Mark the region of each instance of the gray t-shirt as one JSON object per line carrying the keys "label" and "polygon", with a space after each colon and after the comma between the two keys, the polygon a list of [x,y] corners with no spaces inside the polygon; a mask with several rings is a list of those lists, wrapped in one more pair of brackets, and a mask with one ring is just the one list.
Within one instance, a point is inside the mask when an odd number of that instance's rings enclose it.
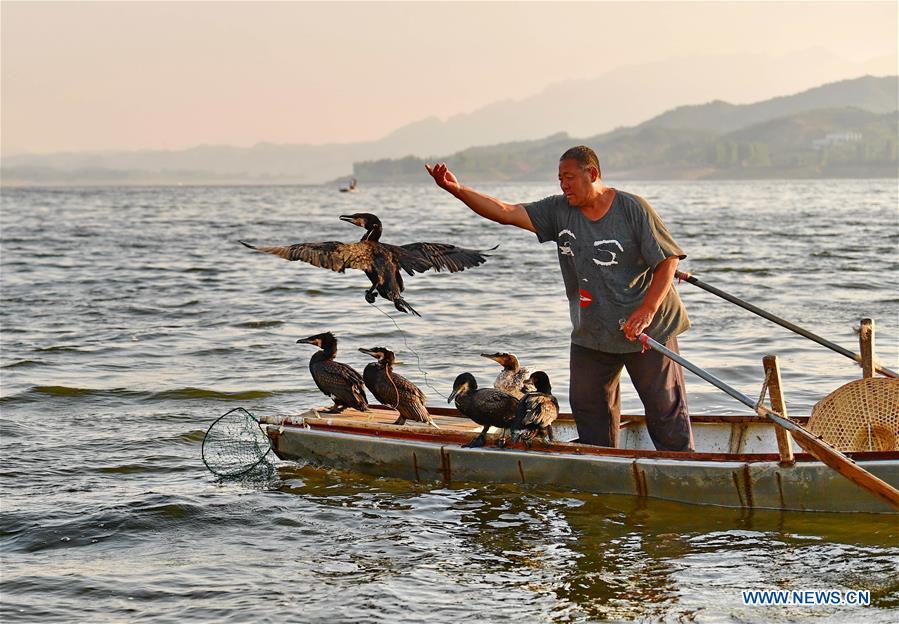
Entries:
{"label": "gray t-shirt", "polygon": [[[665,258],[676,256],[683,260],[686,256],[674,240],[657,214],[644,198],[617,190],[616,195],[607,213],[597,221],[589,221],[578,208],[570,206],[564,195],[557,195],[524,205],[541,243],[551,241],[557,244],[559,261],[567,295],[573,328],[571,341],[579,346],[612,353],[639,352],[642,346],[625,338],[619,326],[643,301],[651,281],[653,269]],[[646,333],[662,343],[688,329],[690,322],[676,289],[670,287]]]}

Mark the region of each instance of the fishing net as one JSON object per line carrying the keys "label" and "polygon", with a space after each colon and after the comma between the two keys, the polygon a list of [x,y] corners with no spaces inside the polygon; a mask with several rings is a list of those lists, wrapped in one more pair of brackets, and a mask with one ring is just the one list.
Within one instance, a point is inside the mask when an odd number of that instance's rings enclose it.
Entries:
{"label": "fishing net", "polygon": [[271,442],[253,415],[243,408],[235,408],[218,418],[207,430],[202,443],[202,458],[208,469],[216,475],[224,477],[235,477],[244,475],[266,462],[266,457],[272,449]]}
{"label": "fishing net", "polygon": [[877,377],[857,380],[840,387],[815,405],[807,426],[808,430],[819,436],[841,451],[886,451],[899,449],[899,379]]}

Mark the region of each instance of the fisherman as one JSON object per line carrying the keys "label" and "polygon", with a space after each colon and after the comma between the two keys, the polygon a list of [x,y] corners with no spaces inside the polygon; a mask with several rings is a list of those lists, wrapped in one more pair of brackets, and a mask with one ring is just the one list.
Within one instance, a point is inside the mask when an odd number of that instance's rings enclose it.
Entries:
{"label": "fisherman", "polygon": [[532,203],[510,204],[462,185],[444,163],[425,166],[437,185],[467,205],[473,211],[486,219],[534,232],[540,242],[555,241],[573,327],[570,350],[570,402],[581,443],[617,447],[620,422],[620,373],[625,366],[644,405],[648,430],[657,450],[680,451],[694,450],[682,368],[653,349],[643,352],[635,339],[643,331],[677,353],[677,336],[691,325],[672,281],[679,260],[686,257],[652,207],[644,198],[604,185],[597,155],[590,147],[578,146],[567,150],[559,160],[558,176],[562,193]]}

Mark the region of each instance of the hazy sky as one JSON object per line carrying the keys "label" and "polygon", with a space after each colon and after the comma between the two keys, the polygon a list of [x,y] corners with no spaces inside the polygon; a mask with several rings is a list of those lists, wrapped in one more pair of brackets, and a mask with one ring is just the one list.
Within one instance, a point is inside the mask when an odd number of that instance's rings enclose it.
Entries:
{"label": "hazy sky", "polygon": [[[896,73],[897,2],[781,3],[586,2],[568,3],[378,3],[134,3],[36,3],[3,1],[0,5],[2,32],[2,153],[111,149],[180,148],[199,144],[318,143],[377,139],[402,125],[432,115],[444,117],[473,110],[500,99],[529,97],[553,82],[595,78],[626,65],[660,62],[674,57],[743,54],[779,56],[805,51],[808,63],[842,61],[833,73],[845,72],[848,63],[887,68],[884,73]],[[755,100],[778,96],[759,83]],[[833,80],[856,76],[834,75]]]}

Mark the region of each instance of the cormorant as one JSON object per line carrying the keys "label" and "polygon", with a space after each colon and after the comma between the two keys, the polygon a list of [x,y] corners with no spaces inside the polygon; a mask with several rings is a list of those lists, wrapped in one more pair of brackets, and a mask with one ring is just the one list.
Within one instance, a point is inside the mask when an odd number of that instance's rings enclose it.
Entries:
{"label": "cormorant", "polygon": [[342,215],[339,219],[367,229],[360,241],[355,243],[346,243],[334,241],[310,243],[300,243],[288,246],[257,247],[239,240],[245,246],[260,252],[272,254],[291,261],[301,260],[315,266],[343,273],[348,268],[364,271],[372,284],[365,294],[366,301],[373,304],[377,294],[394,303],[397,310],[421,316],[401,296],[404,289],[401,269],[412,275],[416,272],[422,273],[428,270],[456,272],[483,264],[488,256],[480,251],[456,247],[452,244],[420,242],[397,246],[379,242],[383,227],[377,216],[369,213],[358,213],[351,215]]}
{"label": "cormorant", "polygon": [[492,354],[482,353],[480,356],[497,361],[503,368],[494,381],[493,387],[519,398],[520,398],[527,392],[534,391],[533,387],[525,387],[530,374],[528,370],[520,367],[519,361],[514,354],[501,352]]}
{"label": "cormorant", "polygon": [[321,349],[312,355],[309,366],[312,377],[318,388],[327,396],[334,400],[334,406],[325,411],[339,412],[347,407],[351,407],[361,411],[368,411],[368,404],[362,377],[354,368],[334,360],[337,350],[337,339],[330,331],[298,340],[296,342],[315,345]]}
{"label": "cormorant", "polygon": [[393,424],[402,425],[408,420],[429,424],[436,427],[425,406],[426,396],[414,383],[394,372],[395,354],[383,346],[369,349],[359,347],[359,351],[376,358],[377,362],[368,363],[363,372],[363,379],[366,386],[380,403],[395,408],[399,413],[399,417]]}
{"label": "cormorant", "polygon": [[471,448],[485,445],[486,435],[491,426],[504,429],[508,428],[515,417],[518,404],[518,400],[510,394],[491,388],[478,389],[476,379],[469,373],[461,373],[454,381],[453,390],[448,399],[448,403],[454,400],[457,408],[461,413],[483,427],[483,430],[474,440],[462,446]]}
{"label": "cormorant", "polygon": [[534,386],[535,390],[527,392],[520,400],[518,404],[515,418],[511,425],[511,443],[516,442],[520,437],[528,447],[534,437],[539,434],[543,442],[547,444],[553,441],[552,424],[558,416],[559,408],[557,399],[553,396],[550,381],[547,374],[542,371],[535,371],[527,381]]}

